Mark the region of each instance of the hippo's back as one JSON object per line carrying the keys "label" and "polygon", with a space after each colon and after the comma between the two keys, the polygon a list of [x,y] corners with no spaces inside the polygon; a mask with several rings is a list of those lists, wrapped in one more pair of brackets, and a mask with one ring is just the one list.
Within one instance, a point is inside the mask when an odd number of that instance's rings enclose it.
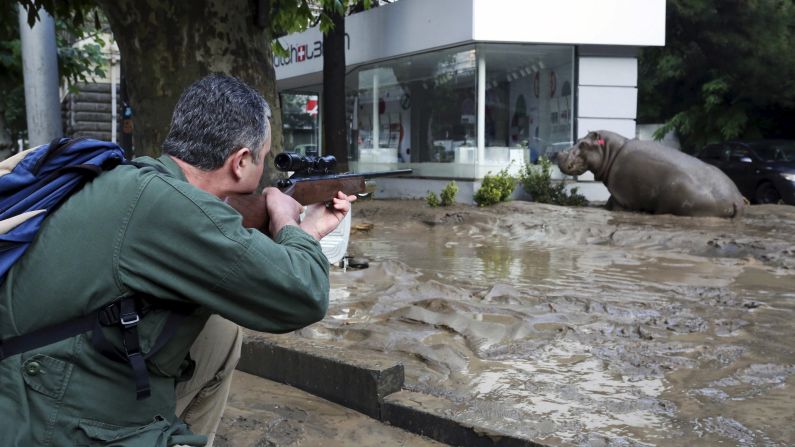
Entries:
{"label": "hippo's back", "polygon": [[651,141],[628,140],[621,154],[631,160],[632,164],[641,163],[652,167],[658,177],[657,181],[672,186],[668,197],[664,197],[662,207],[674,209],[681,208],[682,204],[692,204],[692,212],[673,212],[674,214],[731,217],[739,216],[743,211],[746,202],[733,181],[719,169],[695,157],[670,147]]}

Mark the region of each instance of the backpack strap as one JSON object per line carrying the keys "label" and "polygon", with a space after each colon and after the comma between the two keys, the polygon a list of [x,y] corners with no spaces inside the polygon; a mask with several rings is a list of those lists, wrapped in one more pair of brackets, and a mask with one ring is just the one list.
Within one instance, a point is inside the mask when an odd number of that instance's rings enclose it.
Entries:
{"label": "backpack strap", "polygon": [[[0,360],[91,331],[91,344],[106,357],[114,361],[129,363],[133,372],[138,400],[148,398],[151,394],[146,360],[160,351],[175,334],[180,323],[194,310],[195,306],[177,304],[173,305],[159,306],[139,296],[130,296],[121,298],[95,312],[60,323],[42,328],[32,332],[0,341]],[[138,326],[141,320],[152,308],[167,307],[170,313],[165,325],[151,349],[145,354],[141,353]],[[122,332],[123,346],[121,350],[112,345],[105,337],[101,327],[119,327]]]}
{"label": "backpack strap", "polygon": [[[151,302],[145,298],[135,296],[122,298],[112,303],[101,310],[96,321],[101,326],[115,326],[120,327],[122,334],[122,349],[117,348],[106,339],[101,328],[97,326],[92,333],[91,343],[101,354],[110,359],[118,362],[129,363],[133,371],[138,401],[150,397],[149,377],[145,361],[161,350],[173,337],[180,324],[196,307],[192,305],[182,304],[167,304],[159,299],[157,303]],[[167,308],[170,313],[162,331],[149,351],[145,354],[141,353],[140,342],[137,327],[141,319],[153,308]]]}
{"label": "backpack strap", "polygon": [[0,361],[17,354],[21,353],[57,342],[94,329],[94,323],[96,318],[96,314],[90,314],[85,316],[72,319],[65,322],[45,327],[26,334],[14,337],[4,340],[0,340]]}

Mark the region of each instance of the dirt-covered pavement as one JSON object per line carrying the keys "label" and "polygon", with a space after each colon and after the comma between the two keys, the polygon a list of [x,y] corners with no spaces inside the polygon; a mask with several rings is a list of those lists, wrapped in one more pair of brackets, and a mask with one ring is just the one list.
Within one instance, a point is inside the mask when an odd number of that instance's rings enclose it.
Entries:
{"label": "dirt-covered pavement", "polygon": [[429,209],[423,201],[364,200],[356,204],[349,253],[369,260],[369,268],[360,270],[332,268],[332,302],[326,319],[295,334],[366,355],[371,352],[387,353],[405,363],[408,389],[448,398],[485,425],[550,444],[603,446],[662,445],[795,445],[795,206],[755,206],[740,220],[612,213],[599,208],[570,208],[516,201],[488,208],[465,206]]}
{"label": "dirt-covered pavement", "polygon": [[214,447],[277,447],[294,446],[351,447],[355,446],[402,447],[444,447],[441,443],[382,423],[365,415],[289,386],[267,380],[236,370],[227,406],[214,443]]}
{"label": "dirt-covered pavement", "polygon": [[[328,316],[321,322],[286,337],[307,337],[334,350],[347,349],[346,355],[387,355],[405,364],[407,389],[445,398],[454,414],[484,427],[551,445],[596,446],[795,446],[795,206],[752,206],[743,218],[735,220],[614,213],[598,208],[570,208],[515,201],[488,208],[465,206],[430,208],[422,201],[364,200],[355,204],[349,254],[369,261],[368,269],[331,268],[332,294]],[[331,445],[427,445],[431,441],[372,423],[340,423],[352,417],[320,400],[259,389],[258,382],[238,382],[219,436],[224,445],[312,445],[320,440]]]}

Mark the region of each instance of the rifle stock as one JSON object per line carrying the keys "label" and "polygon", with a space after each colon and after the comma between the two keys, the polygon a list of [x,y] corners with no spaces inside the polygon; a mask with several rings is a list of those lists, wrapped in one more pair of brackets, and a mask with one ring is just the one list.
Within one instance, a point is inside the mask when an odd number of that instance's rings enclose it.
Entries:
{"label": "rifle stock", "polygon": [[[291,196],[302,205],[307,205],[324,202],[329,202],[336,196],[338,191],[342,191],[346,195],[360,194],[366,192],[366,186],[365,182],[367,178],[410,173],[411,169],[365,174],[345,174],[291,179],[285,186],[278,188],[284,193]],[[227,197],[223,200],[243,216],[243,227],[256,229],[269,236],[268,227],[269,221],[265,197],[259,194],[243,194]]]}

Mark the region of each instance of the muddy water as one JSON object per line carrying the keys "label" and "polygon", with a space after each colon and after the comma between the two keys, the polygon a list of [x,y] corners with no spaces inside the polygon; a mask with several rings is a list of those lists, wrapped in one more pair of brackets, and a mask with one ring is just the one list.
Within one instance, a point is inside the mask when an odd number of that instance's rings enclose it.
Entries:
{"label": "muddy water", "polygon": [[756,206],[740,221],[613,213],[595,208],[573,209],[517,201],[486,209],[463,207],[432,209],[420,201],[363,201],[355,207],[353,225],[370,230],[353,231],[349,253],[369,259],[369,269],[332,269],[332,300],[327,319],[298,333],[364,354],[375,351],[393,356],[405,363],[408,388],[467,404],[467,415],[483,424],[553,445],[765,445],[776,446],[795,445],[795,206]]}

